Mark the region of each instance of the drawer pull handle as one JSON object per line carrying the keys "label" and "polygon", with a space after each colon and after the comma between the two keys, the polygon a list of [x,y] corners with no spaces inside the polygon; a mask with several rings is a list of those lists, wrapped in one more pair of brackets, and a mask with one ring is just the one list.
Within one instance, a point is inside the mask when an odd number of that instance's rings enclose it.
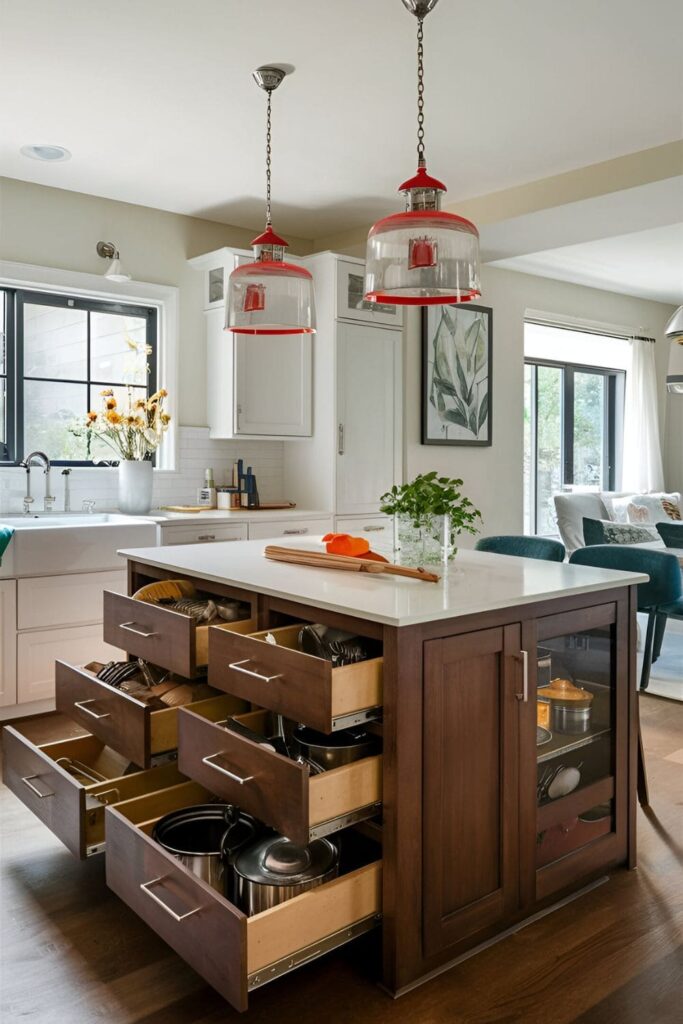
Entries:
{"label": "drawer pull handle", "polygon": [[205,535],[199,535],[197,538],[198,541],[214,541],[217,537],[213,534],[207,534]]}
{"label": "drawer pull handle", "polygon": [[145,638],[151,638],[161,635],[157,632],[147,632],[135,627],[137,624],[133,621],[119,624],[119,628]]}
{"label": "drawer pull handle", "polygon": [[178,922],[181,922],[199,911],[202,907],[196,907],[189,911],[180,915],[175,912],[154,893],[149,887],[164,881],[163,875],[144,883],[140,883],[140,888],[172,917]]}
{"label": "drawer pull handle", "polygon": [[283,677],[281,673],[269,676],[264,675],[255,671],[242,667],[251,661],[251,658],[233,663],[229,663],[228,667],[233,670],[247,675],[260,681],[267,683]]}
{"label": "drawer pull handle", "polygon": [[308,528],[301,528],[297,529],[286,529],[282,532],[284,536],[293,535],[304,535],[309,532]]}
{"label": "drawer pull handle", "polygon": [[103,719],[111,716],[110,713],[101,713],[99,714],[85,706],[95,702],[96,698],[87,700],[74,702],[74,706],[78,708],[83,712],[96,719]]}
{"label": "drawer pull handle", "polygon": [[383,532],[387,527],[378,525],[365,525],[363,528],[364,532]]}
{"label": "drawer pull handle", "polygon": [[26,777],[22,777],[21,781],[37,796],[42,799],[43,798],[51,797],[55,795],[53,791],[41,792],[37,787],[33,785],[31,780],[40,778],[39,774]]}
{"label": "drawer pull handle", "polygon": [[202,758],[202,763],[229,777],[232,780],[241,785],[253,780],[254,776],[242,777],[219,765],[213,762],[212,758],[221,756],[221,752],[216,753]]}

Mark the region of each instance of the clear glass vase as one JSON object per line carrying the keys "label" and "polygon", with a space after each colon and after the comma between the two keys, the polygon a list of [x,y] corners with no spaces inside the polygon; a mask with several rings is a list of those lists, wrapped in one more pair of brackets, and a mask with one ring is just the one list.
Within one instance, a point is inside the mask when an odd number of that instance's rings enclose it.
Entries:
{"label": "clear glass vase", "polygon": [[130,515],[143,515],[149,513],[152,507],[153,466],[151,461],[123,460],[119,463],[118,472],[118,506],[120,512]]}
{"label": "clear glass vase", "polygon": [[449,562],[457,552],[455,545],[455,535],[449,515],[426,515],[418,517],[399,515],[395,516],[395,547],[402,565],[417,566]]}

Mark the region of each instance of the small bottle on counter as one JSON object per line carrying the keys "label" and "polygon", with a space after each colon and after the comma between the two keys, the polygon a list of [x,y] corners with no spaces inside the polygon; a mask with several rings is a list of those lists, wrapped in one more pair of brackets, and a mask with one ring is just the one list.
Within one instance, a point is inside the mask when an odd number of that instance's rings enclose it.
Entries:
{"label": "small bottle on counter", "polygon": [[212,468],[207,468],[205,472],[205,482],[203,487],[198,490],[197,495],[197,504],[203,507],[210,508],[216,508],[217,500],[217,495]]}

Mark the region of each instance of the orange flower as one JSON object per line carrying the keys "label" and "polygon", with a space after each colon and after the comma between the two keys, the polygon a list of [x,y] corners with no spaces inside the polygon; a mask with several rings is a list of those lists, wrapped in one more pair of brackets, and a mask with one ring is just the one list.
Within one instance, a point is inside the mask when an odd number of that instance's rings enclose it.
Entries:
{"label": "orange flower", "polygon": [[106,417],[107,421],[113,425],[118,425],[122,422],[122,418],[121,414],[113,410],[107,412]]}
{"label": "orange flower", "polygon": [[161,420],[162,424],[167,425],[171,422],[171,417],[169,413],[163,412],[161,415]]}
{"label": "orange flower", "polygon": [[98,413],[93,411],[89,411],[87,414],[87,421],[88,423],[92,423],[96,421],[98,417]]}
{"label": "orange flower", "polygon": [[106,389],[100,392],[100,393],[102,397],[108,397],[113,395],[113,390],[111,389]]}
{"label": "orange flower", "polygon": [[116,408],[117,404],[115,397],[108,397],[105,402],[105,406],[107,410],[112,410]]}

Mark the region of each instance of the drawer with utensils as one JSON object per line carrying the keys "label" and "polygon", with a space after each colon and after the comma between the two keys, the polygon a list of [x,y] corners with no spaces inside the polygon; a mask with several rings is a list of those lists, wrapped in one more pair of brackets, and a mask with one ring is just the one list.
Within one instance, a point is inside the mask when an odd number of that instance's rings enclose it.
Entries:
{"label": "drawer with utensils", "polygon": [[324,732],[329,733],[377,718],[381,715],[383,658],[375,657],[335,667],[330,660],[305,653],[299,649],[299,637],[304,624],[297,624],[264,631],[233,633],[209,628],[209,681],[211,685]]}
{"label": "drawer with utensils", "polygon": [[382,792],[382,758],[379,754],[362,758],[334,769],[312,774],[308,763],[277,753],[268,740],[267,711],[236,715],[236,720],[264,739],[261,743],[227,727],[226,716],[216,703],[205,702],[178,710],[178,764],[182,772],[228,802],[233,803],[295,842],[304,845],[312,839],[329,835],[353,823],[375,816],[381,808]]}
{"label": "drawer with utensils", "polygon": [[249,992],[346,943],[377,925],[381,909],[381,861],[374,846],[371,857],[364,856],[359,865],[331,880],[250,917],[153,839],[156,822],[171,811],[207,803],[212,794],[196,783],[185,783],[155,794],[121,803],[107,813],[106,873],[108,886],[237,1010],[247,1010]]}
{"label": "drawer with utensils", "polygon": [[[177,720],[178,706],[157,708],[117,687],[97,678],[97,665],[78,667],[57,660],[56,667],[56,710],[77,722],[109,746],[128,758],[131,762],[149,768],[153,756],[177,749]],[[213,698],[205,696],[208,686],[204,684],[196,691],[204,697],[195,703],[216,702],[223,717],[246,710],[246,702],[231,696],[220,695]]]}
{"label": "drawer with utensils", "polygon": [[104,591],[104,639],[113,645],[187,678],[193,678],[207,665],[209,656],[208,648],[209,630],[252,633],[256,627],[255,619],[249,617],[229,622],[220,622],[214,626],[199,624],[189,615],[157,603]]}
{"label": "drawer with utensils", "polygon": [[175,763],[170,763],[148,770],[131,770],[129,759],[108,747],[96,737],[89,734],[37,745],[21,734],[18,727],[5,727],[3,731],[3,782],[64,844],[75,856],[82,859],[104,850],[105,806],[178,784],[184,780]]}

